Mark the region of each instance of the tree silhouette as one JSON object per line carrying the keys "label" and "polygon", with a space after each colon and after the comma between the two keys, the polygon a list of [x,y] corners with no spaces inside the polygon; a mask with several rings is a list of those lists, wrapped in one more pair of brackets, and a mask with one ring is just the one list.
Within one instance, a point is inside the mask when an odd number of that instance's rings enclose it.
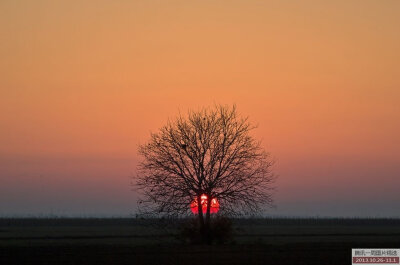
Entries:
{"label": "tree silhouette", "polygon": [[156,133],[152,133],[149,142],[139,147],[139,153],[143,159],[139,165],[136,185],[142,196],[139,202],[140,209],[147,213],[153,213],[163,216],[173,216],[186,215],[190,213],[190,203],[194,200],[201,201],[201,195],[207,195],[207,210],[203,212],[202,205],[198,202],[198,219],[202,236],[206,237],[210,228],[210,208],[212,199],[217,198],[220,204],[221,212],[227,214],[253,214],[272,204],[272,185],[275,178],[271,171],[272,162],[260,143],[249,134],[255,127],[251,125],[247,118],[239,117],[235,106],[231,107],[218,105],[213,108],[203,109],[199,111],[189,111],[187,117],[179,116],[174,120],[169,122]]}

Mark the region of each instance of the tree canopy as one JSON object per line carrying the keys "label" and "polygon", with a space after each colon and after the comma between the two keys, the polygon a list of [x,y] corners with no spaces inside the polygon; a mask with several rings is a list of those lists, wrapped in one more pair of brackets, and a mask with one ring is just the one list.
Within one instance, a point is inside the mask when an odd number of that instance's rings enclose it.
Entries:
{"label": "tree canopy", "polygon": [[[136,185],[142,196],[139,201],[139,205],[142,212],[166,216],[187,215],[190,211],[190,203],[197,198],[200,202],[200,196],[204,194],[208,196],[208,206],[213,198],[217,198],[221,206],[221,212],[228,214],[248,214],[255,213],[272,204],[272,191],[275,178],[271,170],[273,163],[268,153],[262,148],[261,143],[252,137],[250,133],[255,127],[245,118],[240,117],[237,112],[236,106],[231,107],[218,105],[213,108],[207,108],[196,111],[189,111],[187,116],[179,115],[176,119],[171,120],[156,133],[152,133],[149,141],[139,147],[139,153],[143,158],[139,165]],[[210,206],[204,214],[199,203],[199,219],[202,224],[209,222],[210,216]]]}

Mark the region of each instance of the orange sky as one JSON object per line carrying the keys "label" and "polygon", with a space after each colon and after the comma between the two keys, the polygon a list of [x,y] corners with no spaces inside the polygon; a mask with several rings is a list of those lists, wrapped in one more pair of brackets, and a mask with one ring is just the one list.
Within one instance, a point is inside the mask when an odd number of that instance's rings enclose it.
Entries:
{"label": "orange sky", "polygon": [[276,171],[279,177],[276,199],[277,209],[270,214],[293,215],[399,215],[400,155],[400,1],[378,1],[119,1],[27,1],[1,0],[0,5],[0,179],[5,184],[0,185],[0,214],[35,214],[52,212],[66,214],[130,214],[135,206],[135,195],[130,191],[129,177],[135,170],[137,145],[147,140],[150,131],[155,131],[177,113],[216,103],[237,105],[239,112],[250,117],[259,127],[255,133],[277,160]]}

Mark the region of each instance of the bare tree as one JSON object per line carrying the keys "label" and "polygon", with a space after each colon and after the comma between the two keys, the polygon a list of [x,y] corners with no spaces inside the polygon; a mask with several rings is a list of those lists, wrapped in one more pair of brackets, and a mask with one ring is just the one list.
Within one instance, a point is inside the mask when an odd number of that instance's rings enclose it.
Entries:
{"label": "bare tree", "polygon": [[202,233],[207,235],[210,225],[210,215],[211,200],[215,198],[219,201],[222,212],[230,214],[246,214],[258,212],[264,207],[272,204],[272,185],[275,178],[271,171],[272,162],[260,143],[249,134],[255,127],[251,125],[247,118],[239,117],[235,107],[215,106],[214,108],[197,111],[189,111],[187,118],[180,116],[169,122],[156,133],[151,134],[151,138],[149,142],[139,147],[139,152],[143,159],[139,166],[136,184],[142,195],[139,205],[147,212],[155,213],[159,215],[170,216],[185,215],[190,213],[190,203],[196,198],[200,203],[202,194],[207,195],[207,208],[203,213],[202,204],[198,203],[198,218]]}

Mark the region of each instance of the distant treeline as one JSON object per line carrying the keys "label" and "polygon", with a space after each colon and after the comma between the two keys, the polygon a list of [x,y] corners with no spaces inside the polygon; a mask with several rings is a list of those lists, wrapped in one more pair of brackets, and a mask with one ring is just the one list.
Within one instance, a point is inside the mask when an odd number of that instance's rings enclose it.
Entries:
{"label": "distant treeline", "polygon": [[356,217],[352,218],[341,218],[337,217],[333,218],[329,217],[309,217],[305,218],[293,217],[278,217],[274,218],[269,217],[265,218],[251,218],[235,219],[234,222],[238,224],[242,224],[247,225],[247,224],[258,225],[375,225],[373,224],[380,225],[400,225],[400,218],[360,218]]}
{"label": "distant treeline", "polygon": [[[0,226],[122,226],[129,226],[148,225],[164,223],[173,223],[177,224],[183,221],[185,219],[171,219],[167,220],[163,219],[152,219],[130,218],[80,218],[50,217],[49,218],[43,217],[33,218],[35,217],[23,218],[0,218]],[[232,218],[233,224],[240,225],[400,225],[400,218],[338,218],[316,217],[309,218],[287,217],[267,217],[263,218]]]}

